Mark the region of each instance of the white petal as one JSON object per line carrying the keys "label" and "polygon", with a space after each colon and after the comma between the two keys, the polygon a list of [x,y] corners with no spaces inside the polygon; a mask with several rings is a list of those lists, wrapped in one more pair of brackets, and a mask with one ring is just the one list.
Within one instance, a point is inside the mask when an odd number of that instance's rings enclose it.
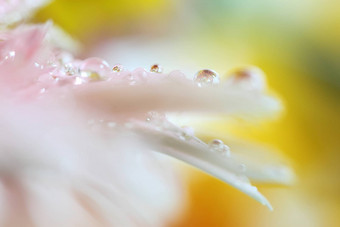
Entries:
{"label": "white petal", "polygon": [[208,145],[201,141],[197,138],[192,136],[188,136],[184,139],[180,136],[176,136],[176,134],[168,132],[164,130],[158,130],[144,123],[136,123],[132,129],[138,133],[142,138],[151,143],[156,151],[166,154],[192,165],[225,182],[247,194],[272,210],[271,206],[267,199],[258,191],[256,187],[252,186],[249,182],[247,178],[242,172],[242,168],[240,168],[241,163],[235,160],[221,156],[210,151]]}
{"label": "white petal", "polygon": [[199,88],[191,83],[175,83],[166,79],[157,83],[149,84],[137,84],[133,86],[121,83],[119,84],[99,83],[88,86],[81,87],[75,91],[79,100],[91,106],[109,113],[141,113],[153,110],[158,111],[191,111],[207,113],[212,113],[221,112],[230,114],[263,115],[270,113],[276,113],[281,109],[281,105],[275,98],[258,92],[233,89],[225,90],[217,87],[205,88]]}
{"label": "white petal", "polygon": [[289,161],[281,154],[273,149],[268,148],[264,146],[259,145],[235,140],[230,140],[228,139],[226,140],[232,149],[232,153],[235,159],[245,163],[247,167],[246,174],[249,178],[258,183],[266,183],[277,184],[290,185],[294,183],[296,179],[296,177],[293,171],[289,166]]}

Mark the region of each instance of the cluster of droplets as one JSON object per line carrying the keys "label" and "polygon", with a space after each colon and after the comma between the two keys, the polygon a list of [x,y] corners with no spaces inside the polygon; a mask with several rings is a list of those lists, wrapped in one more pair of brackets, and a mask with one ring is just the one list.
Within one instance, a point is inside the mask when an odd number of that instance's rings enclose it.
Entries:
{"label": "cluster of droplets", "polygon": [[[165,130],[170,133],[174,136],[183,141],[195,141],[201,141],[195,137],[193,128],[188,126],[184,126],[180,128],[174,125],[166,120],[166,115],[153,111],[149,111],[145,119],[146,122],[151,124],[154,129],[158,131],[163,131]],[[214,139],[207,144],[207,152],[211,152],[212,154],[222,158],[227,158],[227,159],[231,158],[231,152],[229,147],[222,141],[218,139]],[[239,176],[242,181],[248,181],[247,177],[241,177],[246,171],[246,164],[240,163],[233,167],[234,169],[241,176]]]}
{"label": "cluster of droplets", "polygon": [[[123,66],[119,64],[115,65],[111,68],[107,62],[99,58],[89,58],[82,61],[73,60],[73,58],[67,55],[63,55],[58,59],[62,66],[63,75],[75,78],[73,82],[74,85],[78,85],[89,82],[105,80],[113,73],[120,73],[125,70]],[[261,83],[259,82],[264,73],[255,67],[245,67],[230,73],[229,83],[244,83],[244,81],[248,82],[251,86],[260,87]],[[180,129],[173,127],[164,119],[165,115],[154,111],[150,111],[145,118],[146,122],[151,122],[159,128],[165,127],[176,132],[179,138],[183,140],[188,140],[194,137],[194,132],[192,128],[188,127],[183,127]],[[196,73],[193,79],[199,88],[200,87],[213,86],[219,84],[220,80],[218,73],[209,69],[203,69]],[[209,144],[209,150],[229,158],[231,154],[229,147],[220,140],[214,139]],[[128,80],[130,85],[134,85],[136,83],[136,79],[146,78],[148,74],[146,70],[142,68],[139,68],[128,74]],[[160,64],[155,64],[150,67],[149,73],[163,73],[163,68]],[[112,122],[105,122],[109,128],[115,127],[116,123]],[[57,76],[53,78],[58,81],[63,79]],[[42,92],[45,92],[45,88],[43,88]]]}
{"label": "cluster of droplets", "polygon": [[[149,81],[149,76],[156,76],[156,74],[161,74],[170,79],[174,79],[185,78],[184,74],[177,71],[172,72],[167,75],[163,74],[163,67],[158,64],[152,65],[147,71],[143,68],[138,68],[130,72],[125,69],[122,65],[117,64],[112,67],[103,59],[94,57],[83,60],[74,59],[72,55],[66,52],[56,54],[55,60],[46,65],[35,62],[35,68],[43,69],[47,65],[54,70],[50,70],[49,75],[51,77],[60,85],[70,84],[77,85],[85,84],[91,82],[111,80],[115,81],[117,77],[126,81],[130,85],[135,85],[141,82]],[[265,86],[264,74],[260,69],[250,66],[252,67],[244,67],[229,73],[228,78],[224,84],[231,85],[234,87],[239,87],[254,90],[262,90]],[[199,70],[194,76],[193,80],[198,87],[218,86],[220,82],[220,76],[214,70],[208,69]],[[15,51],[10,51],[3,59],[3,61],[7,61],[15,57]]]}
{"label": "cluster of droplets", "polygon": [[[232,71],[227,74],[227,79],[225,82],[226,85],[232,86],[235,88],[240,88],[245,90],[262,91],[266,88],[266,84],[264,72],[260,69],[256,67],[252,66],[246,66]],[[198,87],[217,86],[220,82],[220,78],[217,72],[209,69],[204,69],[199,71],[195,74],[193,79],[196,83]]]}
{"label": "cluster of droplets", "polygon": [[[61,69],[57,69],[49,74],[56,78],[55,79],[60,81],[65,80],[69,81],[69,77],[73,78],[73,84],[78,85],[83,84],[89,82],[93,82],[105,80],[111,80],[115,76],[125,70],[123,66],[119,64],[115,64],[111,69],[110,66],[106,61],[99,58],[88,58],[83,61],[79,61],[71,59],[66,59],[62,58],[58,60],[62,66]],[[139,81],[146,80],[148,73],[144,68],[138,68],[130,73],[126,73],[126,79],[130,85],[135,85]],[[162,73],[163,70],[161,66],[157,64],[150,66],[149,73]],[[68,77],[62,77],[66,75]]]}
{"label": "cluster of droplets", "polygon": [[[65,64],[71,68],[65,68],[69,74],[87,78],[88,80],[93,81],[102,80],[103,77],[107,76],[109,71],[116,73],[124,72],[124,67],[121,65],[116,65],[111,68],[106,62],[96,58],[91,58],[84,61],[78,66],[78,70],[71,65]],[[149,124],[154,130],[161,131],[166,131],[181,140],[185,141],[198,140],[194,134],[194,129],[190,127],[178,127],[174,125],[166,119],[166,114],[154,111],[149,111],[145,116],[144,121]],[[195,74],[194,81],[197,83],[198,87],[213,86],[219,83],[219,77],[216,72],[208,69],[204,69]],[[222,141],[218,139],[214,139],[207,144],[207,151],[223,158],[231,159],[231,152],[229,147]],[[134,127],[134,123],[129,121],[126,122],[122,125],[112,121],[102,121],[96,122],[90,121],[89,124],[94,131],[98,130],[98,128],[105,128],[110,129],[122,126],[129,129]],[[236,71],[238,72],[230,75],[234,81],[252,78],[254,74],[254,69],[244,68],[243,71]],[[135,81],[136,76],[145,77],[148,75],[144,69],[140,68],[129,74],[130,83]],[[236,171],[240,174],[240,179],[246,182],[249,180],[245,177],[243,180],[242,176],[246,171],[246,166],[241,163],[234,167]],[[156,64],[157,65],[152,65],[149,71],[151,73],[162,73],[163,69],[161,66]]]}

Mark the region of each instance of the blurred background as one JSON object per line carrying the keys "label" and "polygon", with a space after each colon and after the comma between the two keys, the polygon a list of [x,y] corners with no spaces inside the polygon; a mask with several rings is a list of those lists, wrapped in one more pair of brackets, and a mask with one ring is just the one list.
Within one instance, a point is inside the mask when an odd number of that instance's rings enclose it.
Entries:
{"label": "blurred background", "polygon": [[36,14],[34,22],[43,22],[50,18],[82,44],[83,50],[79,56],[94,55],[105,58],[112,64],[119,63],[131,69],[138,66],[150,67],[153,63],[159,63],[165,68],[165,72],[179,69],[190,75],[203,68],[211,68],[223,75],[232,68],[248,64],[260,67],[267,75],[269,87],[276,92],[285,104],[285,111],[279,119],[248,123],[241,122],[229,124],[213,123],[205,126],[205,130],[217,133],[222,136],[226,133],[248,140],[271,145],[281,151],[290,159],[298,177],[297,183],[289,187],[270,185],[257,185],[259,189],[271,202],[275,209],[272,213],[244,194],[205,174],[184,164],[179,164],[184,186],[187,196],[187,201],[183,201],[184,211],[177,219],[168,223],[168,227],[201,226],[218,227],[269,226],[284,227],[288,226],[311,227],[327,226],[334,227],[340,226],[340,50],[340,1],[334,0],[243,0],[95,0],[55,0]]}

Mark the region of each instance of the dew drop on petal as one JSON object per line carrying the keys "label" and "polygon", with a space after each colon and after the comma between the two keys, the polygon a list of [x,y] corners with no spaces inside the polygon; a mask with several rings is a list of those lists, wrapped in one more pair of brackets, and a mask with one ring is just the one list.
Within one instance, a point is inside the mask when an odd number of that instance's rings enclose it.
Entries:
{"label": "dew drop on petal", "polygon": [[194,128],[187,126],[183,126],[182,129],[185,133],[186,134],[189,136],[194,136],[195,133]]}
{"label": "dew drop on petal", "polygon": [[159,64],[155,64],[151,66],[150,71],[151,72],[158,73],[162,73],[163,71],[162,65],[161,67]]}
{"label": "dew drop on petal", "polygon": [[183,140],[189,140],[193,138],[194,134],[194,129],[192,127],[186,126],[181,127],[182,130],[177,133],[180,139]]}
{"label": "dew drop on petal", "polygon": [[114,67],[112,69],[112,71],[117,72],[121,72],[123,70],[123,66],[119,64],[118,64],[114,65]]}
{"label": "dew drop on petal", "polygon": [[66,75],[72,76],[72,75],[76,74],[77,70],[76,66],[75,68],[73,64],[69,63],[65,64],[64,63],[63,71],[64,71]]}
{"label": "dew drop on petal", "polygon": [[265,89],[266,85],[265,75],[263,71],[257,67],[253,66],[249,66],[245,67],[239,68],[229,73],[229,77],[227,81],[226,82],[234,86],[237,86],[244,89],[261,91]]}
{"label": "dew drop on petal", "polygon": [[224,144],[221,140],[215,139],[213,140],[209,143],[209,144],[211,148],[218,148],[222,145]]}
{"label": "dew drop on petal", "polygon": [[216,152],[228,157],[230,156],[230,148],[226,145],[220,140],[216,139],[212,140],[209,144],[209,147],[212,152]]}
{"label": "dew drop on petal", "polygon": [[95,72],[99,74],[104,74],[110,71],[110,67],[108,63],[106,61],[99,58],[93,57],[94,58],[89,58],[83,61],[83,62],[80,66],[80,70],[84,71],[88,71]]}
{"label": "dew drop on petal", "polygon": [[194,81],[196,82],[199,87],[202,87],[211,85],[219,83],[219,77],[217,73],[217,72],[214,71],[209,69],[204,69],[197,72],[194,77]]}

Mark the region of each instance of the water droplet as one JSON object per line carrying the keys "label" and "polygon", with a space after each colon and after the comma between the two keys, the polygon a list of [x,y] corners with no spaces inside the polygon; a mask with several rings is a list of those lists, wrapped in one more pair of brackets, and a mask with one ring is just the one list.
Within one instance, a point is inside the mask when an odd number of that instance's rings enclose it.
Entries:
{"label": "water droplet", "polygon": [[76,73],[76,69],[75,68],[72,64],[69,63],[64,65],[64,70],[65,74],[71,76],[75,74]]}
{"label": "water droplet", "polygon": [[194,77],[194,81],[196,82],[199,87],[202,87],[211,85],[219,83],[219,78],[218,74],[214,71],[209,69],[204,69],[197,72]]}
{"label": "water droplet", "polygon": [[194,136],[194,128],[187,126],[183,126],[182,129],[186,134],[190,136]]}
{"label": "water droplet", "polygon": [[221,140],[215,139],[211,141],[209,145],[214,148],[216,147],[220,147],[221,145],[225,145],[224,144]]}
{"label": "water droplet", "polygon": [[85,71],[96,72],[96,73],[101,75],[109,72],[110,71],[110,67],[108,63],[105,61],[99,58],[95,58],[89,58],[83,61],[83,62],[80,66],[80,70],[83,71]]}
{"label": "water droplet", "polygon": [[119,64],[115,65],[114,64],[114,68],[113,66],[112,71],[117,72],[121,72],[123,70],[123,66]]}
{"label": "water droplet", "polygon": [[237,86],[243,89],[252,90],[257,90],[261,91],[264,90],[266,86],[265,75],[263,71],[257,67],[251,66],[246,66],[248,67],[239,68],[229,73],[229,78],[226,82],[234,86]]}
{"label": "water droplet", "polygon": [[230,156],[230,148],[226,145],[220,140],[216,139],[212,140],[209,144],[209,147],[211,151],[216,152],[228,157]]}
{"label": "water droplet", "polygon": [[151,66],[150,71],[151,72],[158,73],[162,73],[163,72],[163,68],[159,65],[157,64],[155,64]]}
{"label": "water droplet", "polygon": [[179,132],[179,138],[183,140],[187,140],[191,139],[194,135],[194,129],[192,127],[184,126],[181,128],[183,130]]}

